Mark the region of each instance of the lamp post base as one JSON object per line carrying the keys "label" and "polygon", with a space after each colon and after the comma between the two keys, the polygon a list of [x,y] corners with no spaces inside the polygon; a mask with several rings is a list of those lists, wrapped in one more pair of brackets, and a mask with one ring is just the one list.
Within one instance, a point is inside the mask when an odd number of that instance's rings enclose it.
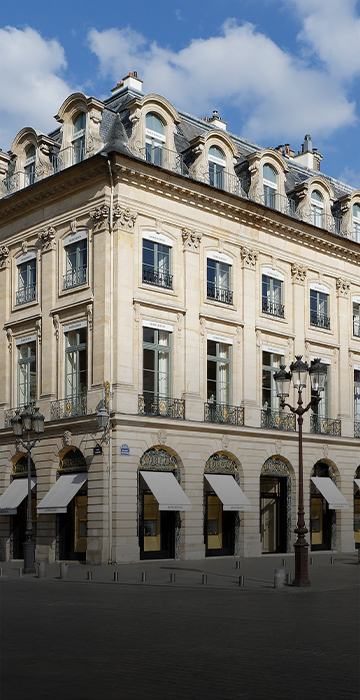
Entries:
{"label": "lamp post base", "polygon": [[308,546],[307,542],[303,543],[294,543],[295,553],[295,577],[292,582],[292,586],[299,587],[307,587],[312,586],[308,577]]}
{"label": "lamp post base", "polygon": [[35,542],[31,541],[27,541],[23,543],[24,559],[24,563],[23,574],[36,573],[35,562]]}

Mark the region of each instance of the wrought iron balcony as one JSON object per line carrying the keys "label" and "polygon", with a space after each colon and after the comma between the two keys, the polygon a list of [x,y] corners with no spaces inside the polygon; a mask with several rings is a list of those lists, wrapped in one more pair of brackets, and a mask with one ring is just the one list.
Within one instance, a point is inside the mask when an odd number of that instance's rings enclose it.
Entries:
{"label": "wrought iron balcony", "polygon": [[285,195],[282,195],[276,192],[272,193],[262,194],[260,198],[261,203],[270,208],[285,214],[292,216],[296,215],[295,209],[296,209],[294,200],[290,199]]}
{"label": "wrought iron balcony", "polygon": [[330,330],[330,319],[328,316],[314,312],[310,312],[310,325],[325,329]]}
{"label": "wrought iron balcony", "polygon": [[312,433],[330,435],[337,436],[341,436],[341,419],[332,419],[318,416],[314,414],[310,416],[310,432]]}
{"label": "wrought iron balcony", "polygon": [[11,420],[17,413],[21,413],[24,410],[25,406],[29,406],[32,413],[34,413],[34,410],[36,406],[36,401],[34,400],[22,405],[15,408],[5,410],[4,413],[4,427],[6,428],[10,428],[11,426]]}
{"label": "wrought iron balcony", "polygon": [[228,172],[224,170],[215,174],[211,174],[207,172],[202,175],[198,175],[198,179],[218,189],[224,190],[224,191],[238,196],[242,196],[243,194],[240,181],[237,175]]}
{"label": "wrought iron balcony", "polygon": [[279,411],[268,409],[261,409],[261,428],[272,429],[287,431],[296,431],[296,417],[294,414],[288,413],[284,411]]}
{"label": "wrought iron balcony", "polygon": [[30,286],[24,287],[17,291],[15,297],[15,301],[16,305],[20,305],[34,300],[36,299],[36,285],[28,285]]}
{"label": "wrought iron balcony", "polygon": [[206,402],[204,405],[204,422],[223,423],[232,425],[243,426],[244,424],[244,407],[234,406],[226,404],[222,404],[214,402]]}
{"label": "wrought iron balcony", "polygon": [[231,305],[233,302],[233,292],[228,289],[223,288],[207,283],[207,298]]}
{"label": "wrought iron balcony", "polygon": [[50,403],[50,420],[56,420],[69,418],[79,416],[86,415],[87,411],[87,393],[81,393],[83,394],[76,395],[63,399],[52,401]]}
{"label": "wrought iron balcony", "polygon": [[51,162],[53,169],[53,173],[59,172],[86,159],[94,153],[86,151],[85,147],[74,144],[66,148],[61,150],[56,153],[51,153]]}
{"label": "wrought iron balcony", "polygon": [[161,146],[154,146],[149,144],[144,148],[139,149],[142,158],[146,161],[158,166],[179,174],[188,175],[188,169],[184,162],[181,154]]}
{"label": "wrought iron balcony", "polygon": [[360,438],[360,421],[354,421],[354,437],[359,438]]}
{"label": "wrought iron balcony", "polygon": [[185,400],[168,397],[156,396],[150,393],[145,393],[138,396],[138,411],[139,415],[160,416],[173,419],[184,420],[185,418]]}
{"label": "wrought iron balcony", "polygon": [[172,289],[173,276],[169,274],[156,271],[154,269],[150,268],[143,267],[142,272],[142,281],[146,283],[165,288]]}
{"label": "wrought iron balcony", "polygon": [[76,269],[66,273],[63,277],[63,289],[68,289],[88,283],[87,282],[87,267]]}
{"label": "wrought iron balcony", "polygon": [[284,318],[284,305],[280,303],[269,300],[265,296],[262,300],[262,312],[271,315],[282,318]]}

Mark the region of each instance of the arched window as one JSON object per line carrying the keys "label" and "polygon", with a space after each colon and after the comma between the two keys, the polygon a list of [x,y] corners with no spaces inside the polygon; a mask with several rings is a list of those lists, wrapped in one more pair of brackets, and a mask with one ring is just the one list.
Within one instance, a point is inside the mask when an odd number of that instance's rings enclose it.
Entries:
{"label": "arched window", "polygon": [[35,169],[36,151],[34,145],[30,145],[26,151],[25,165],[24,169],[25,175],[25,187],[33,184],[35,180]]}
{"label": "arched window", "polygon": [[164,157],[163,149],[165,142],[165,126],[161,119],[154,113],[151,112],[146,115],[146,130],[145,134],[146,138],[146,146],[145,150],[147,162],[150,162],[163,167]]}
{"label": "arched window", "polygon": [[84,112],[79,112],[73,121],[73,133],[72,137],[73,159],[73,165],[84,160],[85,148],[85,138],[86,116]]}
{"label": "arched window", "polygon": [[360,242],[360,205],[358,204],[354,204],[353,207],[353,232],[355,241]]}
{"label": "arched window", "polygon": [[209,163],[209,184],[224,190],[224,181],[225,167],[226,163],[223,152],[216,146],[211,146],[209,149],[208,159]]}
{"label": "arched window", "polygon": [[321,195],[318,191],[314,190],[311,194],[311,220],[312,224],[318,227],[323,227],[323,220],[324,208],[323,199]]}
{"label": "arched window", "polygon": [[275,209],[276,208],[277,181],[276,183],[276,171],[268,164],[263,165],[263,177],[264,199],[264,204]]}

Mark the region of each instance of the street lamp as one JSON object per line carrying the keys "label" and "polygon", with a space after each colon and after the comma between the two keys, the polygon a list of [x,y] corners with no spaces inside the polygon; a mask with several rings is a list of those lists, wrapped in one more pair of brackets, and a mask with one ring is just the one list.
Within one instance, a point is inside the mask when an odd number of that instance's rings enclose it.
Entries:
{"label": "street lamp", "polygon": [[[320,393],[324,388],[327,371],[326,365],[322,364],[319,358],[312,361],[310,368],[307,363],[302,361],[302,356],[298,355],[295,362],[290,365],[290,372],[286,372],[285,365],[281,365],[279,371],[274,374],[274,378],[281,408],[288,406],[291,412],[298,416],[299,436],[299,480],[298,503],[298,515],[297,526],[294,532],[297,534],[297,540],[294,545],[295,551],[295,577],[292,583],[293,586],[304,587],[311,585],[308,576],[308,545],[305,536],[308,531],[305,526],[303,488],[303,466],[302,435],[303,415],[313,406],[317,405],[321,401]],[[303,406],[302,391],[306,386],[307,374],[310,374],[311,386],[313,394],[311,400],[305,408]],[[298,394],[297,409],[284,401],[289,395],[291,379]]]}
{"label": "street lamp", "polygon": [[[44,416],[39,413],[38,407],[34,408],[33,413],[27,405],[21,414],[17,411],[15,416],[11,420],[11,424],[14,435],[27,452],[28,491],[27,528],[26,526],[25,541],[23,544],[24,554],[24,564],[23,573],[35,573],[35,543],[33,539],[33,528],[31,506],[31,450],[44,432]],[[30,436],[30,431],[34,431],[36,435],[35,439],[31,443]],[[27,432],[27,442],[22,441],[23,431]]]}

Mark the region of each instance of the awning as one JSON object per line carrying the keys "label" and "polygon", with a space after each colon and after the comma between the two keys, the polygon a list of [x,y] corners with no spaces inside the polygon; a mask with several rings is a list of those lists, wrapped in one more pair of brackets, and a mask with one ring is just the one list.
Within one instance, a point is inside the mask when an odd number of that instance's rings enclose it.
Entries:
{"label": "awning", "polygon": [[356,485],[360,488],[360,479],[355,478],[354,481]]}
{"label": "awning", "polygon": [[330,509],[346,509],[350,507],[348,503],[334,483],[329,477],[311,477],[311,480],[323,496],[327,502]]}
{"label": "awning", "polygon": [[222,502],[224,511],[243,511],[251,509],[251,504],[235,480],[232,475],[218,474],[205,474],[206,480]]}
{"label": "awning", "polygon": [[[0,515],[12,515],[17,513],[17,508],[23,500],[27,497],[28,491],[28,478],[18,478],[13,480],[9,487],[5,491],[0,498]],[[33,489],[37,482],[37,477],[31,477],[31,489]]]}
{"label": "awning", "polygon": [[88,477],[88,475],[85,471],[80,473],[68,474],[61,475],[54,485],[41,501],[37,507],[38,514],[55,513],[66,513],[68,504],[86,481]]}
{"label": "awning", "polygon": [[149,488],[158,502],[160,511],[186,511],[192,509],[192,505],[172,472],[142,471],[140,473]]}

